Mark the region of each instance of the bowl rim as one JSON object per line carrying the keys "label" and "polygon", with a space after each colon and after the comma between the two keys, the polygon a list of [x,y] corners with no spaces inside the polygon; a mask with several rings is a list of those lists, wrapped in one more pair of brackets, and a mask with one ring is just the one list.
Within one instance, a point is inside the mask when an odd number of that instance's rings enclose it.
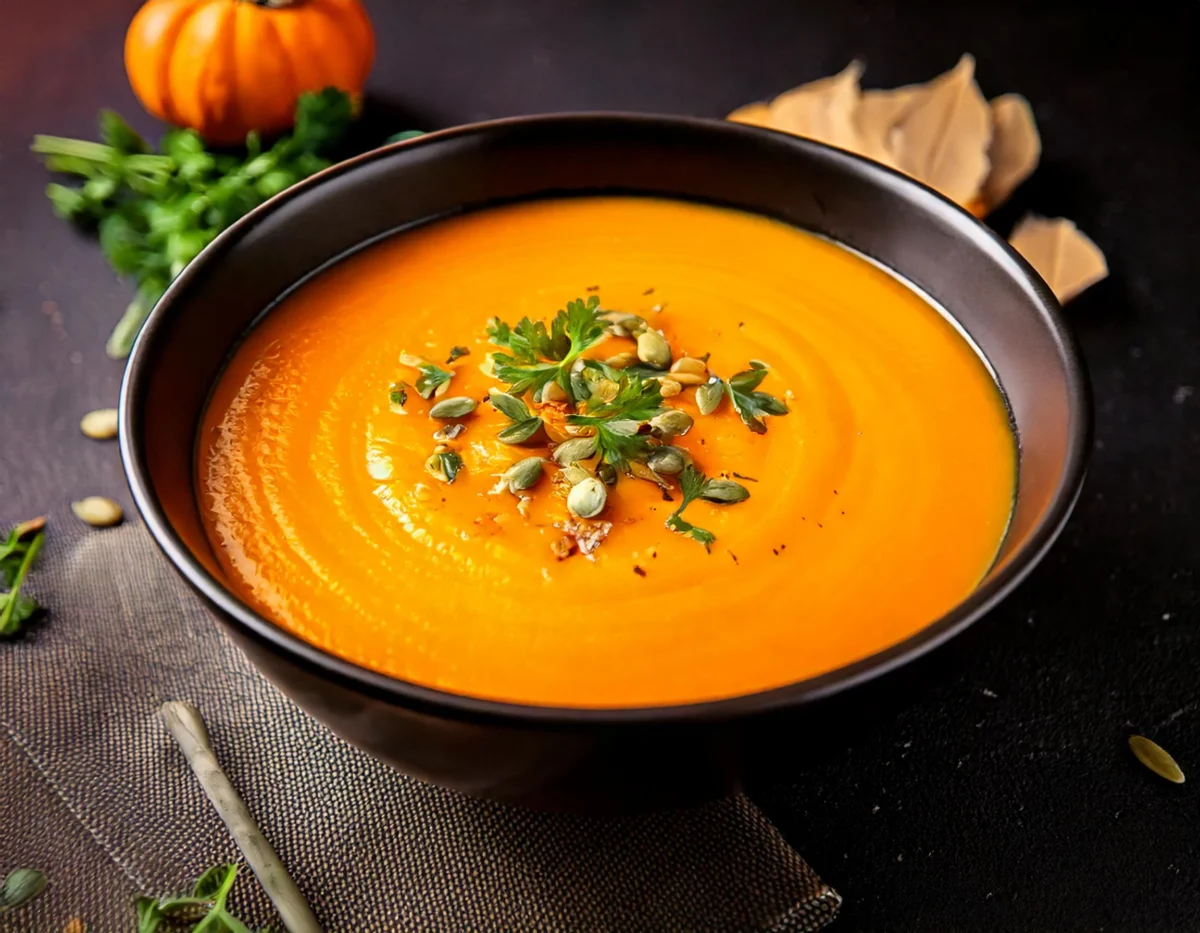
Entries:
{"label": "bowl rim", "polygon": [[[931,188],[888,167],[836,147],[773,130],[713,118],[602,111],[519,116],[466,124],[383,146],[342,161],[303,180],[263,203],[226,228],[174,279],[147,318],[130,353],[121,386],[119,406],[119,446],[132,497],[154,541],[182,577],[222,619],[267,648],[323,678],[385,702],[454,719],[524,728],[585,727],[729,721],[799,706],[834,695],[887,674],[927,654],[973,624],[1011,593],[1043,558],[1061,532],[1082,491],[1093,428],[1091,388],[1078,343],[1065,322],[1061,306],[1039,274],[1009,244],[969,212]],[[941,215],[982,249],[1011,263],[1010,271],[1025,286],[1063,361],[1069,411],[1064,474],[1043,517],[1026,542],[1006,563],[963,601],[904,640],[858,660],[807,679],[751,693],[688,703],[658,706],[580,707],[526,704],[454,693],[389,676],[323,651],[251,609],[204,568],[174,531],[152,488],[142,428],[143,402],[157,337],[179,297],[264,217],[298,196],[334,178],[398,153],[449,139],[482,136],[516,126],[540,128],[569,127],[579,123],[725,134],[762,139],[764,134],[815,159],[828,162],[876,186],[904,196],[919,209]]]}

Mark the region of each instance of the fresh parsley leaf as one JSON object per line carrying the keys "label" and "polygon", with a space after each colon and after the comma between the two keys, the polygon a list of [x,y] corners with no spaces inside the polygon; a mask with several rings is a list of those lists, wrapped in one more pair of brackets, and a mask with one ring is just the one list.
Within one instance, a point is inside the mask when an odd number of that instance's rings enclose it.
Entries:
{"label": "fresh parsley leaf", "polygon": [[543,424],[541,418],[531,412],[518,397],[495,390],[489,393],[489,399],[492,405],[513,423],[498,433],[498,439],[505,444],[519,444],[527,442],[542,430]]}
{"label": "fresh parsley leaf", "polygon": [[659,384],[654,380],[644,380],[640,377],[599,365],[598,371],[617,376],[615,396],[609,401],[588,402],[586,413],[570,415],[567,419],[568,424],[595,428],[597,449],[605,462],[628,473],[629,461],[643,461],[649,454],[651,447],[648,436],[641,432],[642,425],[663,410]]}
{"label": "fresh parsley leaf", "polygon": [[138,924],[136,933],[155,933],[165,918],[164,914],[158,907],[157,899],[150,897],[140,897],[135,902],[136,915]]}
{"label": "fresh parsley leaf", "polygon": [[416,369],[419,375],[415,382],[415,389],[420,396],[426,399],[443,393],[447,390],[436,391],[442,386],[447,386],[454,375],[452,371],[445,370],[433,363],[408,353],[402,353],[399,360],[402,364]]}
{"label": "fresh parsley leaf", "polygon": [[685,468],[680,477],[680,489],[683,500],[665,522],[666,528],[689,537],[705,546],[706,551],[710,551],[716,536],[705,529],[694,525],[682,518],[682,513],[689,504],[702,496],[707,480],[702,472],[689,464]]}
{"label": "fresh parsley leaf", "polygon": [[487,329],[492,343],[506,351],[493,353],[494,373],[497,379],[509,385],[509,394],[520,396],[529,391],[536,402],[541,400],[545,386],[551,382],[558,384],[568,396],[576,400],[570,376],[570,367],[582,353],[605,338],[607,323],[602,319],[597,295],[568,302],[566,308],[559,310],[547,328],[546,323],[523,317],[514,328],[494,318]]}
{"label": "fresh parsley leaf", "polygon": [[447,364],[451,364],[456,360],[471,353],[468,347],[455,345],[450,349],[448,357]]}
{"label": "fresh parsley leaf", "polygon": [[692,538],[701,543],[710,551],[715,535],[684,520],[682,514],[689,504],[698,499],[725,504],[731,504],[742,501],[750,497],[749,491],[739,483],[726,479],[707,479],[703,473],[688,463],[680,476],[680,489],[683,499],[681,503],[666,521],[667,528]]}
{"label": "fresh parsley leaf", "polygon": [[190,896],[154,898],[142,897],[135,901],[138,922],[137,933],[157,933],[162,923],[170,923],[173,930],[181,923],[196,923],[190,933],[253,933],[250,929],[227,909],[226,902],[236,880],[238,869],[234,864],[221,864],[209,869],[199,877]]}
{"label": "fresh parsley leaf", "polygon": [[33,616],[40,607],[31,597],[21,592],[21,588],[42,546],[44,538],[44,519],[36,519],[16,525],[0,545],[0,575],[8,592],[0,592],[0,637],[15,635],[20,629],[21,625]]}
{"label": "fresh parsley leaf", "polygon": [[736,373],[728,380],[727,387],[731,402],[744,423],[756,434],[765,434],[767,429],[762,417],[776,415],[784,415],[788,413],[787,405],[781,400],[757,389],[770,370],[759,361],[751,361],[749,369]]}

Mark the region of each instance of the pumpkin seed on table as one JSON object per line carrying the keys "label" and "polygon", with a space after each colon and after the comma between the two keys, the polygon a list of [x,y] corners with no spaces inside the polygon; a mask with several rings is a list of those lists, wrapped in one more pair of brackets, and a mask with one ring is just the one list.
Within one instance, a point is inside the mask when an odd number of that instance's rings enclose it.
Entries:
{"label": "pumpkin seed on table", "polygon": [[17,868],[8,873],[0,886],[0,913],[15,909],[40,894],[49,883],[45,874],[35,869],[25,868]]}
{"label": "pumpkin seed on table", "polygon": [[1133,753],[1141,763],[1157,775],[1169,781],[1179,784],[1185,783],[1185,777],[1182,771],[1171,755],[1157,744],[1144,736],[1134,735],[1129,738],[1128,743]]}
{"label": "pumpkin seed on table", "polygon": [[476,399],[465,397],[454,397],[441,400],[432,406],[429,411],[429,417],[438,420],[451,420],[464,417],[477,409]]}
{"label": "pumpkin seed on table", "polygon": [[123,517],[123,512],[119,504],[109,498],[97,496],[91,496],[71,503],[71,508],[76,517],[94,527],[108,527],[120,523]]}
{"label": "pumpkin seed on table", "polygon": [[80,428],[83,434],[89,438],[96,440],[107,440],[115,438],[118,432],[118,411],[114,408],[104,408],[89,412],[82,417],[80,423]]}

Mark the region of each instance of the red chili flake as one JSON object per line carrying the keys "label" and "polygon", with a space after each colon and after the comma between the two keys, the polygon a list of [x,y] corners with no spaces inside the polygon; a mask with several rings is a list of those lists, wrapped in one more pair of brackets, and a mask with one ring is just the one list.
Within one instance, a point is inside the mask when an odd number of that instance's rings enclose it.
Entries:
{"label": "red chili flake", "polygon": [[634,565],[633,570],[634,573],[641,577],[645,577],[647,575],[645,570],[638,565]]}

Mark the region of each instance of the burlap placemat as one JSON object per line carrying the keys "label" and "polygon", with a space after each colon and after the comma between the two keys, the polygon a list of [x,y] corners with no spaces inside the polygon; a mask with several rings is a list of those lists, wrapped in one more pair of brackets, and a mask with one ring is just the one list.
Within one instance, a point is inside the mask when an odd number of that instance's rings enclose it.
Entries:
{"label": "burlap placemat", "polygon": [[[131,900],[140,893],[179,893],[208,865],[238,857],[236,849],[154,711],[166,699],[189,699],[203,712],[224,766],[329,933],[388,931],[721,931],[815,931],[835,916],[840,902],[749,801],[737,798],[689,810],[607,820],[540,814],[466,798],[404,777],[339,739],[287,700],[254,670],[165,563],[138,522],[90,533],[58,521],[32,583],[52,614],[20,640],[0,644],[0,874],[19,865],[41,868],[51,879],[45,895],[0,922],[1,930],[58,933],[73,916],[85,920],[90,933],[126,933],[134,928]],[[239,882],[237,906],[246,922],[266,924],[273,916],[255,881]]]}

